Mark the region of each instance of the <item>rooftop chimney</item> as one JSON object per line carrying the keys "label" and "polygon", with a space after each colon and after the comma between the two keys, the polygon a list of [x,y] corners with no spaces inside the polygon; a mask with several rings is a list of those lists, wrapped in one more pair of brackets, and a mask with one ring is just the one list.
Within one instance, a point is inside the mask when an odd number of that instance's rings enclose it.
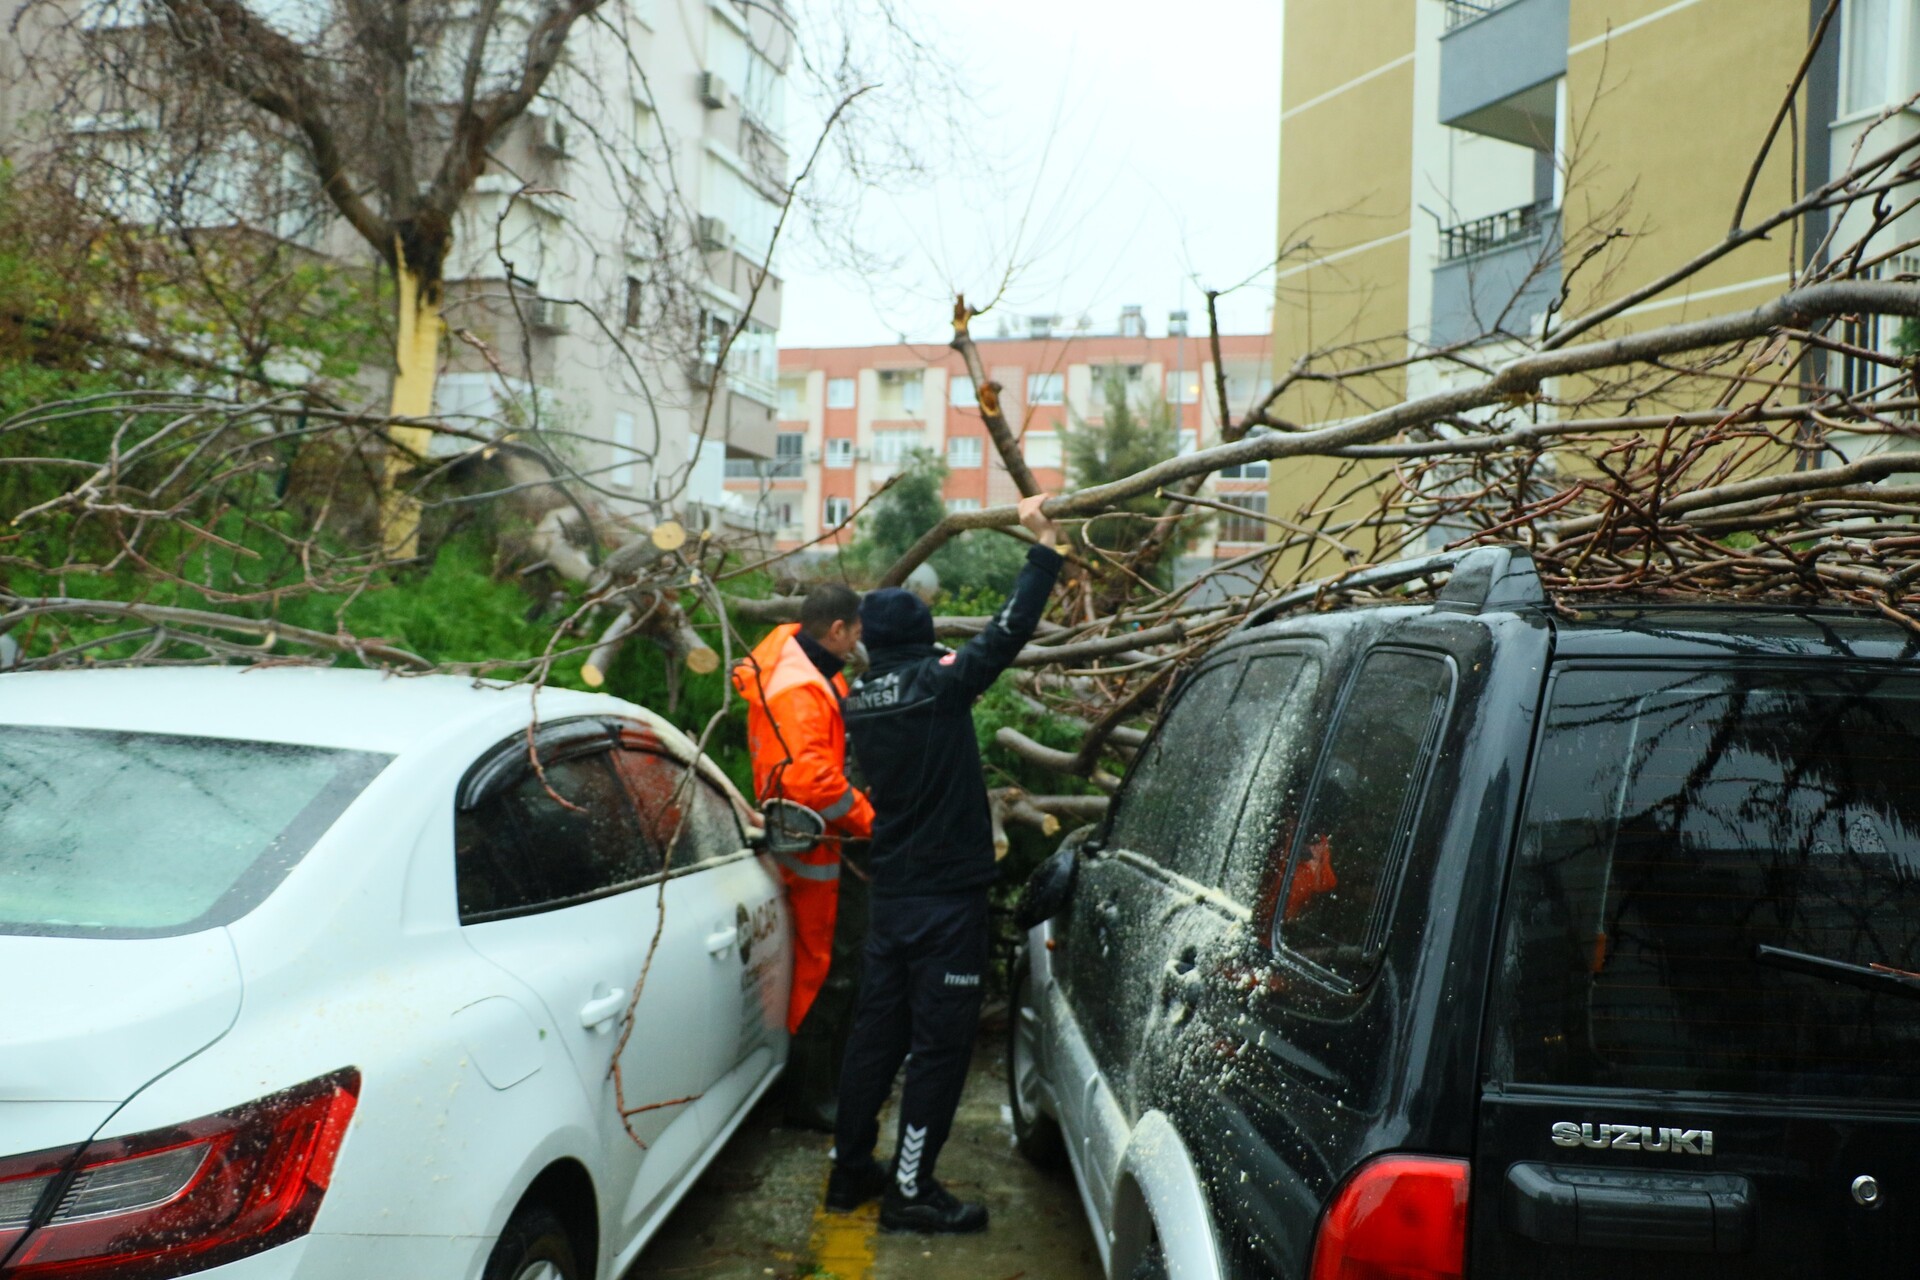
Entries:
{"label": "rooftop chimney", "polygon": [[1121,309],[1119,334],[1123,337],[1146,337],[1146,329],[1142,307],[1138,305],[1125,305]]}
{"label": "rooftop chimney", "polygon": [[1169,311],[1167,331],[1169,336],[1176,337],[1184,337],[1188,335],[1188,312],[1183,309]]}

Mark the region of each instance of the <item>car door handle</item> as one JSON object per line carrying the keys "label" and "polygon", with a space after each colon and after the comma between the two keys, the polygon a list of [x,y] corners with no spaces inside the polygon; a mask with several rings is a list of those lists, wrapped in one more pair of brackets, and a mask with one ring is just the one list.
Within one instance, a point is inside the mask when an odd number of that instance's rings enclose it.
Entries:
{"label": "car door handle", "polygon": [[591,999],[581,1007],[579,1014],[582,1026],[592,1029],[624,1012],[629,993],[624,989],[616,989],[609,994]]}
{"label": "car door handle", "polygon": [[739,937],[739,930],[737,926],[730,926],[707,936],[706,949],[711,956],[719,957],[725,954],[737,944]]}

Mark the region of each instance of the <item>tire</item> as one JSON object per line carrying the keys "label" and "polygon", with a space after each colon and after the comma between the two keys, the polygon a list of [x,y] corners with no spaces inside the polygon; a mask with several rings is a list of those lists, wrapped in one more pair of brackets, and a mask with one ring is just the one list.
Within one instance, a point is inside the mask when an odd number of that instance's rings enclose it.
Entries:
{"label": "tire", "polygon": [[1156,1237],[1146,1251],[1136,1263],[1128,1280],[1168,1280],[1169,1274],[1161,1241]]}
{"label": "tire", "polygon": [[556,1213],[544,1204],[522,1205],[509,1221],[492,1251],[483,1275],[483,1280],[584,1280],[586,1273],[576,1260],[572,1240],[564,1223]]}
{"label": "tire", "polygon": [[1029,960],[1023,946],[1017,956],[1010,980],[1011,1008],[1007,1040],[1007,1072],[1010,1105],[1016,1150],[1033,1165],[1045,1169],[1057,1169],[1064,1162],[1065,1146],[1058,1122],[1040,1108],[1039,1017],[1031,989]]}

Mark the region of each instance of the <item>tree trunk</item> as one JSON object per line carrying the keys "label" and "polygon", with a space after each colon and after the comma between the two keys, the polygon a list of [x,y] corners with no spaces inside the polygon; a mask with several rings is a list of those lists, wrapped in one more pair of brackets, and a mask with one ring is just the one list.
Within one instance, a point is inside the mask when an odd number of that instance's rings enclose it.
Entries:
{"label": "tree trunk", "polygon": [[[393,418],[423,420],[432,416],[440,342],[444,330],[439,286],[406,260],[404,249],[396,238],[397,327],[390,413]],[[433,433],[429,427],[397,423],[389,424],[389,447],[383,476],[382,515],[383,544],[388,558],[409,559],[418,553],[419,502],[399,490],[399,480],[427,451]]]}

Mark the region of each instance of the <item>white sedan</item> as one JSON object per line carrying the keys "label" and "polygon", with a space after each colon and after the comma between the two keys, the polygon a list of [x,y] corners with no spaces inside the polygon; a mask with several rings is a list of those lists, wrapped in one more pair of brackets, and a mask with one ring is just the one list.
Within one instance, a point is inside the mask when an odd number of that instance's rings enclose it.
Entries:
{"label": "white sedan", "polygon": [[543,1280],[617,1278],[785,1064],[790,920],[768,854],[749,845],[753,811],[684,735],[643,709],[608,697],[341,670],[180,668],[0,675],[0,1273],[14,1280],[54,1277]]}

